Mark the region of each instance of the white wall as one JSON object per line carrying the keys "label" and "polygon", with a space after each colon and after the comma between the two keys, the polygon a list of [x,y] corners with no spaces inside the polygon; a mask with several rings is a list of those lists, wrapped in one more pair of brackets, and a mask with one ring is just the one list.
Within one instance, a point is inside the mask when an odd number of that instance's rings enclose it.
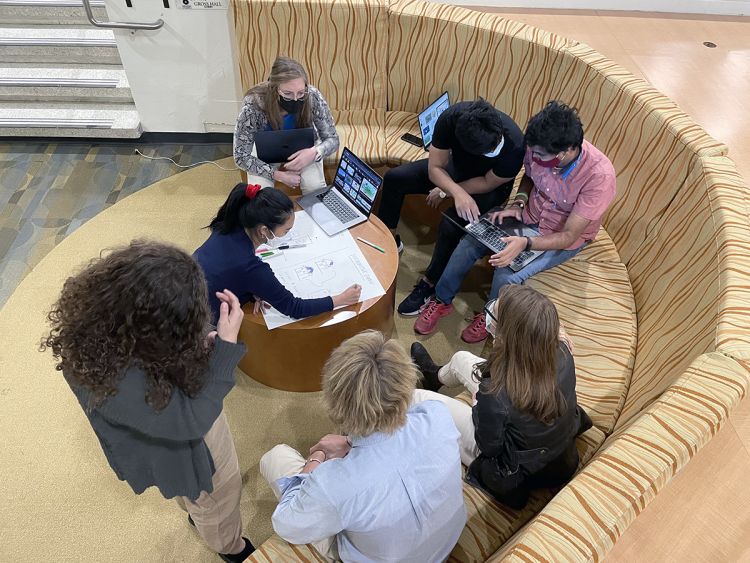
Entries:
{"label": "white wall", "polygon": [[431,0],[437,3],[460,5],[534,9],[565,9],[610,10],[633,11],[688,13],[739,16],[745,16],[750,15],[750,1],[746,0],[566,0],[562,1],[558,0]]}
{"label": "white wall", "polygon": [[161,0],[132,0],[133,8],[127,8],[124,0],[105,0],[110,20],[136,22],[152,22],[161,17],[166,25],[155,31],[114,30],[121,57],[145,131],[158,132],[199,132],[232,131],[239,111],[242,96],[234,53],[234,35],[231,10],[222,9],[183,9],[179,5],[180,0],[169,0],[170,9],[165,9]]}

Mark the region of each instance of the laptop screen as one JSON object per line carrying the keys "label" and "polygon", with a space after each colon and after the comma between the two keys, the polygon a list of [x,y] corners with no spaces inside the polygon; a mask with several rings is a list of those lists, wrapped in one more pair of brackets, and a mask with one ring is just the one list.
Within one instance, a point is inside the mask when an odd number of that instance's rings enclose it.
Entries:
{"label": "laptop screen", "polygon": [[435,124],[438,118],[450,105],[448,92],[444,92],[441,96],[420,113],[418,117],[424,147],[427,148],[431,143]]}
{"label": "laptop screen", "polygon": [[347,148],[344,148],[334,181],[334,185],[361,211],[369,216],[375,199],[383,179]]}

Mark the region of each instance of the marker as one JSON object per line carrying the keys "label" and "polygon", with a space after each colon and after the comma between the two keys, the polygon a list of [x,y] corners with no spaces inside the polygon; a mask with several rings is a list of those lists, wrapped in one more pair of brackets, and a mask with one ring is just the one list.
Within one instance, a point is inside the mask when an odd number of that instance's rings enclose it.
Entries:
{"label": "marker", "polygon": [[373,248],[374,248],[382,253],[385,253],[385,250],[379,246],[360,237],[357,237],[358,240],[363,243]]}
{"label": "marker", "polygon": [[277,249],[282,250],[298,248],[306,247],[308,245],[306,244],[288,244],[277,247]]}

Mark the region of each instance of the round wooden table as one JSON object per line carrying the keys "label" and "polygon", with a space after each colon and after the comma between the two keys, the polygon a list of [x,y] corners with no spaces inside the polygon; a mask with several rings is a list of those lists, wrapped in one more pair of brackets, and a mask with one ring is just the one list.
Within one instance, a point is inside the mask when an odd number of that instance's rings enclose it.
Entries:
{"label": "round wooden table", "polygon": [[[252,304],[245,305],[245,317],[238,337],[249,349],[238,366],[244,373],[267,386],[286,391],[308,392],[320,390],[322,367],[332,351],[344,340],[366,329],[376,329],[390,337],[393,327],[393,317],[395,305],[395,283],[399,260],[394,238],[384,224],[373,214],[368,221],[350,229],[351,233],[386,292],[381,296],[357,304],[305,319],[271,330],[267,329],[262,315],[253,315]],[[355,239],[359,236],[385,249],[383,253]]]}

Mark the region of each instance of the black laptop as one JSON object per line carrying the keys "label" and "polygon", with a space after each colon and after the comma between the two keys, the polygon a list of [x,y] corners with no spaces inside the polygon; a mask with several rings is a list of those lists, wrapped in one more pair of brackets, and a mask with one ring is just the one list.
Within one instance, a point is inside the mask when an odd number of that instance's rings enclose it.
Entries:
{"label": "black laptop", "polygon": [[300,150],[313,147],[315,144],[315,136],[313,128],[302,128],[298,129],[290,129],[263,131],[256,133],[255,137],[256,153],[258,158],[267,163],[279,163],[286,162],[291,155]]}

